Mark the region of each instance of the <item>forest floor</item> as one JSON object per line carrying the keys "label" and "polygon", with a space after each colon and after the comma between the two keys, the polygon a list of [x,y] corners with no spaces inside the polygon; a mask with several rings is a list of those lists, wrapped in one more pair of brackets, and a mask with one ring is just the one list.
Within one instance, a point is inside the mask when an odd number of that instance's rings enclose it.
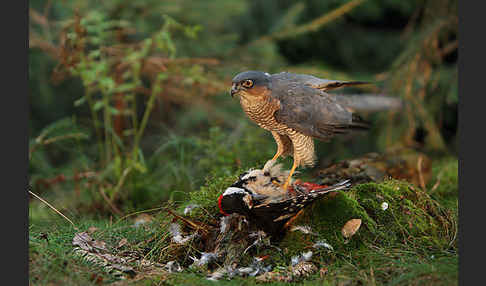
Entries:
{"label": "forest floor", "polygon": [[[74,226],[40,202],[31,202],[29,214],[29,277],[31,285],[248,285],[266,281],[270,285],[283,285],[289,282],[310,285],[458,285],[457,216],[458,186],[457,181],[458,161],[454,158],[431,160],[415,153],[381,157],[373,155],[335,164],[316,173],[309,180],[321,183],[346,178],[353,179],[353,188],[321,200],[308,207],[292,225],[309,227],[309,234],[302,231],[288,231],[284,238],[273,246],[258,246],[239,258],[239,266],[255,266],[253,257],[265,257],[263,265],[268,266],[271,274],[250,276],[235,275],[229,279],[227,274],[215,281],[207,278],[214,273],[225,258],[215,263],[196,266],[191,256],[196,258],[209,249],[195,236],[186,243],[175,243],[170,228],[176,223],[182,226],[183,236],[202,232],[196,227],[190,227],[191,222],[205,226],[218,226],[216,197],[235,180],[237,174],[210,181],[198,191],[191,192],[186,202],[180,204],[168,203],[150,210],[116,218],[100,218],[93,216],[73,219]],[[313,256],[307,260],[314,266],[295,275],[296,265],[291,265],[292,258],[311,251]],[[343,226],[351,219],[360,219],[362,224],[352,237],[344,237],[342,233]],[[177,261],[183,271],[168,271],[168,261]],[[184,209],[190,205],[198,205],[193,211],[184,216]],[[318,241],[327,247],[314,247]],[[224,247],[228,249],[235,246],[228,242]]]}

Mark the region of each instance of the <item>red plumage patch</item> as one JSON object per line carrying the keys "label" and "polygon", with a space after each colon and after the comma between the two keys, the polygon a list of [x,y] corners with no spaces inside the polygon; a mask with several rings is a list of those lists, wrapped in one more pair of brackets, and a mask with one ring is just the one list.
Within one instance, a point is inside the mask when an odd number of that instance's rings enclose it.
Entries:
{"label": "red plumage patch", "polygon": [[316,189],[320,189],[328,187],[327,185],[321,185],[309,182],[298,183],[300,185],[309,191],[315,190]]}
{"label": "red plumage patch", "polygon": [[225,213],[222,208],[221,202],[223,197],[223,195],[220,195],[218,199],[218,205],[220,213],[226,216],[230,215],[229,214]]}

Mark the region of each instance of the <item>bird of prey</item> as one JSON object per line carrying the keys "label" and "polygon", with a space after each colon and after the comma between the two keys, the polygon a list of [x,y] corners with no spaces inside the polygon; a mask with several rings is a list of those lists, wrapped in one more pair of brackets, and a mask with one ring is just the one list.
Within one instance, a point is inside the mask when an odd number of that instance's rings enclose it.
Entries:
{"label": "bird of prey", "polygon": [[284,72],[276,74],[270,74],[260,71],[247,71],[238,74],[232,79],[231,96],[238,95],[242,108],[249,118],[255,122],[261,127],[271,132],[277,144],[277,151],[272,160],[289,155],[293,157],[293,166],[282,188],[287,189],[291,178],[296,168],[300,166],[314,166],[316,158],[313,138],[326,141],[337,134],[343,134],[356,129],[368,129],[368,124],[357,115],[354,111],[374,111],[401,107],[401,102],[396,98],[377,96],[350,96],[330,94],[326,92],[340,87],[364,84],[364,82],[351,82],[323,79],[309,75]]}

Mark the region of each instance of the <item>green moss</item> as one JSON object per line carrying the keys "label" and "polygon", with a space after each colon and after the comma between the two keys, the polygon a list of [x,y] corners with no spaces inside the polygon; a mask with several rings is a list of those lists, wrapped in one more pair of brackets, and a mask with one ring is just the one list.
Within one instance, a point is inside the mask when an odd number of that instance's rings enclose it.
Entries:
{"label": "green moss", "polygon": [[[318,240],[324,240],[333,246],[336,253],[350,253],[359,249],[364,249],[376,245],[393,247],[400,245],[416,248],[424,251],[442,249],[449,249],[454,239],[456,224],[453,212],[443,207],[427,193],[404,181],[394,180],[387,180],[382,183],[367,183],[354,186],[351,190],[326,197],[307,208],[301,216],[295,221],[293,225],[309,225],[318,236],[307,235],[300,232],[288,232],[279,245],[284,251],[284,255],[277,255],[271,251],[264,251],[274,258],[272,262],[278,264],[287,264],[291,256],[296,255],[309,248]],[[182,213],[184,207],[189,204],[196,204],[200,206],[191,213],[191,217],[197,220],[205,222],[215,222],[214,214],[218,213],[216,201],[221,192],[237,179],[237,175],[229,175],[208,179],[207,184],[198,191],[190,194],[190,201],[179,208],[178,213]],[[341,229],[348,220],[357,218],[361,219],[362,223],[358,232],[350,239],[345,239],[341,233]],[[323,254],[325,261],[336,258],[326,250],[319,250],[319,254]],[[382,203],[388,203],[388,209],[382,210]],[[241,169],[236,174],[242,173]]]}
{"label": "green moss", "polygon": [[[318,236],[290,231],[277,246],[283,251],[278,251],[270,247],[255,248],[250,255],[241,257],[241,265],[249,265],[254,256],[269,256],[266,263],[276,266],[287,267],[292,256],[311,250],[315,253],[312,260],[321,268],[328,267],[328,274],[322,279],[317,272],[302,282],[307,285],[335,285],[349,281],[360,282],[365,285],[376,283],[404,285],[414,281],[439,285],[443,278],[450,284],[457,279],[456,226],[457,213],[439,204],[438,200],[455,196],[457,177],[453,160],[435,169],[436,174],[442,171],[442,182],[431,195],[404,181],[388,180],[382,183],[368,183],[356,185],[352,189],[326,197],[308,207],[293,225],[309,225]],[[132,228],[129,220],[116,223],[85,221],[77,226],[84,230],[94,225],[103,231],[95,232],[94,237],[115,246],[122,237],[128,238],[132,250],[142,254],[147,259],[163,263],[172,260],[177,260],[186,268],[185,272],[164,277],[144,280],[147,286],[162,282],[168,285],[208,285],[215,282],[206,280],[206,271],[187,268],[193,262],[188,256],[197,256],[199,252],[205,250],[201,239],[196,239],[187,246],[172,244],[168,227],[174,218],[163,211],[154,215],[153,222],[142,228]],[[52,269],[60,269],[64,260],[74,265],[80,261],[66,254],[72,247],[70,243],[75,230],[48,231],[51,242],[61,239],[61,244],[45,243],[39,238],[41,233],[53,228],[38,224],[39,220],[31,220],[29,250],[32,257],[40,263],[45,263],[46,267],[40,267],[37,262],[31,262],[36,270],[30,274],[37,279]],[[207,179],[207,183],[197,191],[189,194],[190,199],[181,206],[170,201],[166,206],[180,214],[188,204],[198,204],[199,208],[192,211],[188,218],[217,226],[217,199],[224,189],[234,182],[243,169],[239,169],[232,174],[222,176],[214,174]],[[363,221],[357,233],[349,239],[342,237],[341,230],[347,221],[358,217]],[[254,278],[238,278],[218,283],[230,285],[251,285],[255,282]],[[311,246],[319,240],[324,240],[333,247],[333,251],[323,248],[315,249]],[[74,279],[91,283],[89,274],[70,274],[69,279]],[[41,281],[61,281],[60,276],[47,276]],[[115,281],[113,277],[96,268],[107,281]],[[93,266],[85,264],[81,273],[89,273]],[[384,211],[381,205],[388,202],[388,208]],[[191,229],[184,229],[184,233],[189,233]],[[60,275],[69,275],[61,270]],[[284,283],[271,283],[278,286]],[[52,261],[51,256],[58,257]]]}
{"label": "green moss", "polygon": [[[181,214],[187,205],[194,204],[200,206],[191,212],[190,216],[199,220],[207,222],[212,216],[209,214],[218,214],[219,212],[217,204],[218,198],[227,187],[234,183],[237,179],[239,175],[227,175],[229,176],[213,177],[208,179],[206,185],[201,187],[198,191],[192,192],[189,194],[190,200],[179,208]],[[239,174],[243,171],[239,170],[235,174]]]}
{"label": "green moss", "polygon": [[[287,248],[289,254],[294,255],[307,246],[319,239],[324,239],[333,246],[336,252],[345,252],[373,245],[388,246],[405,245],[409,247],[424,249],[445,249],[449,247],[455,231],[455,222],[450,212],[442,207],[426,193],[403,181],[390,180],[380,184],[374,183],[369,183],[357,185],[349,191],[340,193],[333,197],[327,197],[305,210],[304,214],[295,221],[295,225],[300,224],[310,225],[314,232],[320,233],[317,239],[298,232],[289,232],[282,242],[282,247]],[[341,230],[347,220],[358,218],[362,220],[361,229],[348,241],[341,235]],[[389,207],[384,211],[381,206],[385,201]]]}
{"label": "green moss", "polygon": [[[261,247],[250,255],[243,257],[241,265],[248,265],[254,255],[259,256],[270,255],[266,262],[274,266],[274,271],[278,271],[277,266],[289,266],[291,257],[309,250],[314,252],[313,261],[321,268],[328,268],[328,274],[321,279],[317,272],[301,282],[307,285],[334,285],[351,281],[365,285],[380,284],[406,285],[419,281],[429,285],[453,284],[457,277],[457,256],[453,237],[455,232],[455,216],[448,210],[441,206],[425,192],[403,181],[389,180],[382,183],[369,183],[357,185],[350,190],[326,197],[305,209],[304,213],[295,221],[294,225],[309,225],[318,236],[289,231],[278,246],[282,251]],[[148,278],[140,285],[156,285],[162,282],[167,285],[213,285],[213,281],[206,280],[206,271],[187,268],[192,262],[188,256],[197,256],[202,249],[199,240],[195,240],[189,248],[171,243],[168,227],[173,218],[164,211],[154,216],[152,223],[142,228],[131,228],[133,222],[125,221],[118,223],[87,221],[77,225],[82,231],[93,225],[101,229],[93,234],[94,238],[103,240],[115,246],[121,238],[127,238],[130,244],[130,250],[142,253],[145,258],[162,263],[177,259],[187,270],[183,273]],[[68,255],[72,247],[70,243],[75,232],[68,224],[61,220],[63,228],[34,223],[30,228],[29,252],[36,261],[30,261],[35,270],[30,273],[36,279],[53,269],[61,269],[65,260],[71,265],[78,265],[79,271],[72,274],[60,271],[56,276],[45,276],[42,281],[62,281],[79,280],[89,286],[91,282],[89,274],[93,268],[108,281],[117,280],[102,270]],[[191,193],[190,202],[202,206],[191,213],[192,219],[205,222],[213,221],[217,212],[216,200],[220,193],[236,179],[235,175],[211,179],[197,192]],[[342,226],[353,217],[362,219],[362,226],[355,235],[347,240],[341,234]],[[256,279],[237,277],[230,281],[222,280],[217,283],[225,285],[253,285]],[[319,240],[326,240],[335,250],[313,249],[312,245]],[[50,243],[42,240],[39,233],[49,231]],[[388,210],[381,209],[382,202],[388,202]],[[182,213],[184,206],[180,206],[176,212]],[[175,210],[174,203],[166,205]],[[284,285],[276,282],[268,285]]]}

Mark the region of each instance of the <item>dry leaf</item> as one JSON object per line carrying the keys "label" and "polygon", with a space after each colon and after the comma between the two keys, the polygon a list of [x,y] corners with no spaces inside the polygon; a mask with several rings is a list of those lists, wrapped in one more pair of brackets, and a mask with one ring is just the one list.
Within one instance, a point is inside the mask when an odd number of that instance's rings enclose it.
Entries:
{"label": "dry leaf", "polygon": [[351,237],[357,232],[361,225],[361,219],[352,219],[345,223],[345,224],[342,229],[342,234],[345,238],[349,238]]}
{"label": "dry leaf", "polygon": [[80,233],[76,233],[73,239],[72,244],[79,247],[84,250],[89,251],[93,251],[93,250],[97,251],[102,250],[107,251],[106,244],[104,241],[95,240],[89,236],[90,235],[86,232],[82,232]]}
{"label": "dry leaf", "polygon": [[87,232],[82,232],[80,233],[76,233],[73,239],[72,243],[74,246],[78,246],[82,249],[87,251],[91,251],[92,249],[92,245],[91,245],[93,240],[88,234]]}

